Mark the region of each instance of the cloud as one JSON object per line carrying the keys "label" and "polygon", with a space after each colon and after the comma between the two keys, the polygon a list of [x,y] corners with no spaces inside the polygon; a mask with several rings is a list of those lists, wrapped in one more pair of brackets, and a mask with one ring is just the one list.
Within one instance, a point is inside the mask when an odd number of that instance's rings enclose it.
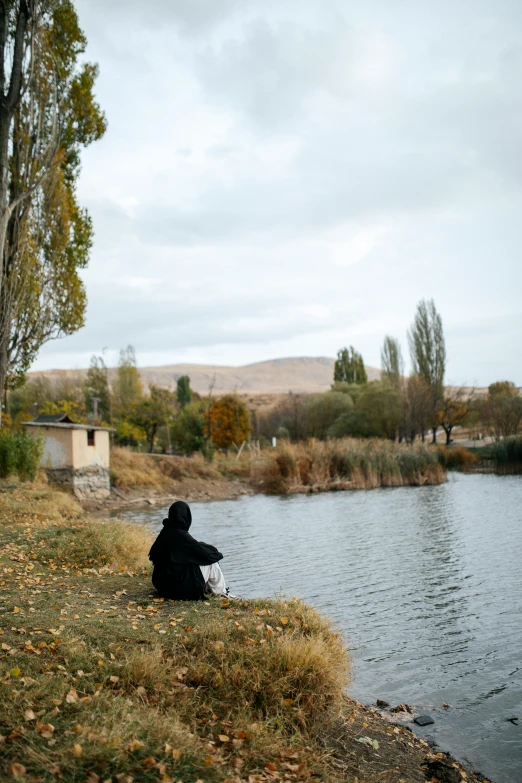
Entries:
{"label": "cloud", "polygon": [[84,153],[79,195],[93,217],[96,234],[91,263],[85,275],[89,299],[88,325],[76,335],[43,348],[38,365],[74,364],[105,345],[114,350],[133,341],[143,362],[195,358],[233,364],[292,353],[334,355],[340,345],[354,343],[370,364],[378,364],[380,347],[386,332],[404,339],[419,299],[433,296],[446,326],[449,378],[487,383],[499,376],[522,382],[517,355],[520,345],[522,267],[520,261],[522,204],[520,142],[522,134],[522,5],[516,0],[441,0],[437,4],[375,0],[355,6],[340,0],[237,1],[233,0],[154,0],[150,2],[79,0],[78,10],[89,41],[88,56],[101,64],[97,95],[110,120],[107,136]]}

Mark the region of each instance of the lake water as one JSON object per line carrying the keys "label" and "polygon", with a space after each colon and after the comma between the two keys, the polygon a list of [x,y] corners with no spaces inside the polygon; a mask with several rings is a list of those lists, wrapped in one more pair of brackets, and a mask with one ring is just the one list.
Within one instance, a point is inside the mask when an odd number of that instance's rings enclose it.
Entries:
{"label": "lake water", "polygon": [[[435,725],[415,730],[500,783],[522,782],[522,476],[455,475],[446,484],[435,487],[386,489],[281,498],[258,495],[231,501],[192,504],[194,537],[214,544],[226,555],[221,564],[232,591],[245,597],[273,596],[275,592],[303,597],[319,610],[328,614],[342,631],[352,655],[352,696],[369,704],[381,697],[393,705],[405,702],[434,717]],[[164,514],[159,508],[125,514],[160,529]],[[516,715],[520,725],[505,720]]]}

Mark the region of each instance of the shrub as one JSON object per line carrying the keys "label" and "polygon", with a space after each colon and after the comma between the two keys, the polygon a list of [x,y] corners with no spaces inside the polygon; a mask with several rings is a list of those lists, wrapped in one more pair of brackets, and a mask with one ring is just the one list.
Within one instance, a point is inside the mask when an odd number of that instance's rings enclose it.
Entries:
{"label": "shrub", "polygon": [[439,448],[439,455],[441,464],[449,470],[466,470],[480,464],[480,458],[472,452],[462,447]]}
{"label": "shrub", "polygon": [[43,451],[43,439],[32,435],[24,431],[9,432],[5,430],[0,430],[0,478],[6,478],[16,474],[21,481],[33,481],[38,471]]}

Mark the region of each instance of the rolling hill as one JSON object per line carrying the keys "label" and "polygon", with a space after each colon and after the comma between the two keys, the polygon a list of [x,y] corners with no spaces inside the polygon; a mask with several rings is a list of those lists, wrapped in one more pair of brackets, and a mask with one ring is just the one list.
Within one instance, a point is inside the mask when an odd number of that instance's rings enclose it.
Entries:
{"label": "rolling hill", "polygon": [[[285,394],[291,391],[298,393],[313,393],[328,391],[333,380],[334,359],[327,357],[297,357],[270,360],[237,367],[229,366],[194,364],[176,364],[164,366],[138,368],[145,385],[153,384],[168,388],[174,388],[179,377],[184,374],[190,376],[192,388],[201,394],[206,394],[212,388],[214,394],[223,394],[229,392],[236,392],[241,395]],[[43,376],[54,380],[86,374],[84,370],[51,370],[30,373],[31,377]],[[369,381],[380,378],[380,370],[366,366]],[[114,374],[114,368],[109,372]]]}

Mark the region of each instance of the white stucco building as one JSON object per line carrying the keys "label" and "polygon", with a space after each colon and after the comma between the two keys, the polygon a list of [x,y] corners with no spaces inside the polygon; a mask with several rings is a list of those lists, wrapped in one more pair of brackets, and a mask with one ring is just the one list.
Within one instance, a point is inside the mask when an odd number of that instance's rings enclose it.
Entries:
{"label": "white stucco building", "polygon": [[23,423],[29,432],[44,437],[44,450],[41,464],[52,480],[72,487],[75,494],[81,499],[105,497],[110,494],[110,484],[109,463],[110,455],[109,428],[91,425],[75,424],[66,414],[38,416],[34,421]]}

